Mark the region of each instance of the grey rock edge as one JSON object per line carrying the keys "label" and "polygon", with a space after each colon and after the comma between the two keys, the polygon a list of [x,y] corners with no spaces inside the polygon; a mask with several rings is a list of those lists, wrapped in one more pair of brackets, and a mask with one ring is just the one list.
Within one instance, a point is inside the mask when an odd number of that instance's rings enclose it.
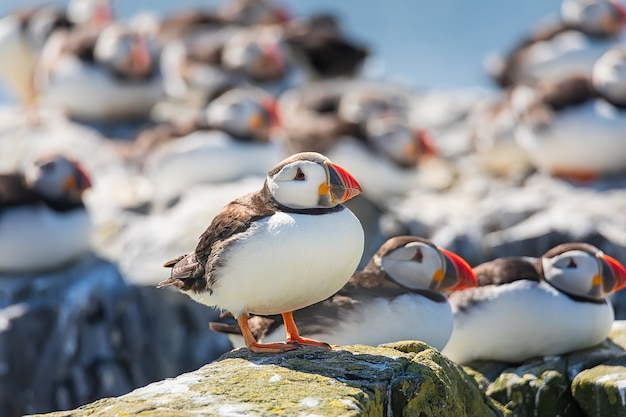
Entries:
{"label": "grey rock edge", "polygon": [[242,416],[297,415],[340,416],[551,416],[626,416],[624,377],[626,373],[626,323],[617,321],[609,339],[596,347],[562,356],[539,358],[516,367],[490,362],[474,363],[461,367],[423,343],[410,341],[383,345],[376,348],[361,346],[347,346],[328,350],[321,348],[303,348],[283,354],[253,354],[244,349],[234,350],[196,371],[149,385],[117,398],[106,398],[74,410],[51,413],[48,417],[136,415],[164,416],[233,415]]}

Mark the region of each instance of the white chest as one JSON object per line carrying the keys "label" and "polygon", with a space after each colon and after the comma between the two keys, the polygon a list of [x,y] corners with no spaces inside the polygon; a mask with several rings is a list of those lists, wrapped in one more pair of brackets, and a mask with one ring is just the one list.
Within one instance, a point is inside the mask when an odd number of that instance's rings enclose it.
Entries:
{"label": "white chest", "polygon": [[555,355],[591,346],[601,342],[607,336],[614,318],[611,305],[575,301],[544,283],[539,284],[526,281],[518,281],[504,286],[484,287],[478,303],[470,306],[465,311],[457,311],[453,305],[455,324],[451,337],[443,352],[453,360],[463,362],[478,359],[488,359],[518,362],[537,356]]}
{"label": "white chest", "polygon": [[299,309],[329,297],[339,290],[347,281],[356,268],[362,256],[364,238],[362,226],[354,214],[345,209],[331,214],[313,215],[278,213],[257,222],[222,253],[222,266],[216,274],[216,281],[210,298],[193,297],[198,301],[228,310],[236,316],[244,312],[270,315]]}
{"label": "white chest", "polygon": [[0,215],[0,271],[23,272],[38,271],[56,268],[77,258],[90,250],[90,242],[92,231],[92,225],[86,210],[73,210],[69,212],[59,213],[44,207],[5,209]]}

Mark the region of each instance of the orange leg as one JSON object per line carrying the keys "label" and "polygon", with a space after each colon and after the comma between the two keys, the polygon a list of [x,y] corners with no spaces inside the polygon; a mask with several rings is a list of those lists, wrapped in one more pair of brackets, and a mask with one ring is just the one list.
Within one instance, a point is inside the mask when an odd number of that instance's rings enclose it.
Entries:
{"label": "orange leg", "polygon": [[316,346],[331,348],[329,344],[308,338],[304,338],[300,336],[294,320],[292,311],[286,313],[282,313],[283,321],[285,326],[286,334],[286,342],[290,344]]}
{"label": "orange leg", "polygon": [[250,329],[248,323],[249,316],[247,314],[243,314],[237,318],[237,320],[239,325],[246,345],[250,351],[257,353],[278,353],[292,350],[297,348],[297,346],[281,343],[271,343],[265,344],[257,342]]}

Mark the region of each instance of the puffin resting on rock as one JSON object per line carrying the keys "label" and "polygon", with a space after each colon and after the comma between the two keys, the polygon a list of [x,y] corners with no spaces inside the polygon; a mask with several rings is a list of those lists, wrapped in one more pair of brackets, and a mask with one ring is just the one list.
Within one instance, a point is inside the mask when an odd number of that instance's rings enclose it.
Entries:
{"label": "puffin resting on rock", "polygon": [[442,353],[457,362],[466,362],[474,360],[493,360],[518,363],[534,357],[557,355],[593,346],[601,342],[607,337],[614,320],[614,312],[606,296],[626,286],[626,270],[622,264],[593,246],[585,243],[566,243],[554,247],[539,258],[517,257],[500,258],[477,266],[474,270],[479,283],[478,287],[452,293],[449,298],[454,314],[454,330]]}

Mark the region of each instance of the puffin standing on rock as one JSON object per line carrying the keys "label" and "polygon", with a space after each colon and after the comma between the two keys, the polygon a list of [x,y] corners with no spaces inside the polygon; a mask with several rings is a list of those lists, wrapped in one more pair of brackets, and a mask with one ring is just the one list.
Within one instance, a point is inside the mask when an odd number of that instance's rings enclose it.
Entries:
{"label": "puffin standing on rock", "polygon": [[[363,344],[373,346],[401,340],[421,340],[437,349],[442,349],[450,336],[453,326],[453,315],[444,292],[459,290],[476,286],[476,279],[470,266],[456,254],[438,247],[429,240],[413,236],[395,236],[382,245],[363,270],[355,272],[346,285],[336,294],[321,302],[294,312],[294,316],[300,325],[301,333],[309,337],[322,338],[334,345]],[[283,323],[280,316],[253,316],[250,320],[250,326],[256,338],[268,342],[280,340]],[[241,333],[236,325],[214,322],[210,326],[215,331],[231,334],[230,339],[236,347],[241,345]]]}
{"label": "puffin standing on rock", "polygon": [[13,173],[0,175],[0,273],[28,273],[54,269],[75,260],[89,249],[92,229],[89,216],[82,201],[82,193],[91,186],[90,178],[79,163],[62,155],[52,155],[39,158],[23,174]]}
{"label": "puffin standing on rock", "polygon": [[474,360],[493,360],[518,363],[534,357],[560,354],[593,346],[603,341],[610,331],[614,318],[614,311],[605,296],[626,287],[626,270],[622,264],[593,246],[585,243],[566,243],[554,247],[539,258],[514,257],[502,258],[487,262],[474,268],[479,287],[452,293],[449,298],[454,314],[454,330],[442,353],[457,362],[468,362]]}
{"label": "puffin standing on rock", "polygon": [[[293,155],[279,163],[269,171],[262,189],[234,200],[224,207],[201,237],[195,251],[165,263],[165,267],[171,268],[171,277],[160,283],[158,287],[175,286],[200,303],[228,310],[236,317],[247,347],[254,352],[281,352],[295,349],[300,345],[329,346],[325,343],[301,337],[293,319],[292,311],[324,300],[339,290],[349,279],[361,260],[364,243],[364,233],[359,220],[342,203],[360,194],[361,188],[353,176],[321,154],[306,152]],[[265,315],[281,314],[286,325],[286,343],[261,344],[256,341],[248,325],[249,313]]]}

